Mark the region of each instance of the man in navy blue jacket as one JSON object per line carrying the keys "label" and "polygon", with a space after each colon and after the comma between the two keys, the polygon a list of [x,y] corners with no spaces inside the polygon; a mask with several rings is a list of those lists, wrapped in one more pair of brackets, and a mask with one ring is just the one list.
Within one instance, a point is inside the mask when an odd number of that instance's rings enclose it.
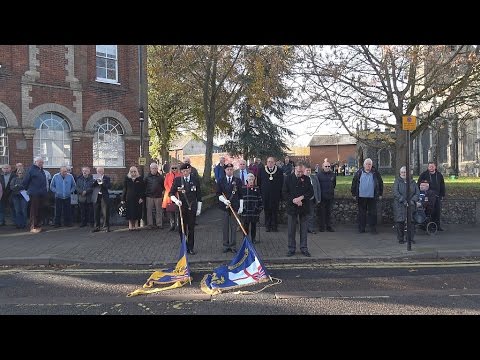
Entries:
{"label": "man in navy blue jacket", "polygon": [[34,163],[27,172],[23,180],[23,187],[26,189],[31,201],[30,210],[30,232],[35,233],[41,232],[42,209],[45,203],[47,195],[47,182],[43,167],[44,162],[42,157],[34,157]]}

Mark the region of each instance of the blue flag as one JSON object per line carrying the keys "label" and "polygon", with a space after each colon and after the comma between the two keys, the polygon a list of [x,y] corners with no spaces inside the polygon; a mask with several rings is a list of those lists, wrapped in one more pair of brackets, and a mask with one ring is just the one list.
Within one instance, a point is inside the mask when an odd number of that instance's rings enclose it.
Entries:
{"label": "blue flag", "polygon": [[[181,245],[179,258],[175,267],[167,269],[156,271],[152,274],[144,285],[142,289],[138,289],[127,295],[128,297],[143,294],[148,294],[166,290],[180,287],[191,281],[190,274],[190,270],[188,265],[186,241],[184,234],[181,234]],[[152,288],[156,284],[160,285],[171,284],[170,286],[158,288]]]}
{"label": "blue flag", "polygon": [[262,282],[269,281],[270,277],[262,263],[255,249],[250,242],[247,236],[245,236],[242,245],[240,249],[232,260],[229,265],[223,265],[214,270],[213,274],[209,274],[205,275],[201,282],[201,290],[208,294],[218,294],[225,290],[229,290],[255,284]]}

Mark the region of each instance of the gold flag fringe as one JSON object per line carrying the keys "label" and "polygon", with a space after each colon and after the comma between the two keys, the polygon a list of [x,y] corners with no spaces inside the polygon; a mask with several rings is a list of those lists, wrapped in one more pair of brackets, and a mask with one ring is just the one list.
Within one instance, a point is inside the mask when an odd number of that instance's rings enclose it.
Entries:
{"label": "gold flag fringe", "polygon": [[190,282],[190,280],[187,280],[183,281],[178,281],[169,286],[160,288],[146,288],[144,284],[144,288],[140,289],[138,289],[128,294],[127,297],[129,297],[146,294],[150,294],[167,290],[181,287]]}

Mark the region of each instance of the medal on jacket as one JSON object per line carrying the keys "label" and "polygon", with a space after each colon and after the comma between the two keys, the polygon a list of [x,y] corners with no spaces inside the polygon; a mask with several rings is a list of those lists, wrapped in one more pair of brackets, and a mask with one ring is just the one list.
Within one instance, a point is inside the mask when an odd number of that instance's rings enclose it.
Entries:
{"label": "medal on jacket", "polygon": [[265,172],[270,175],[269,178],[270,181],[274,180],[273,179],[273,174],[275,174],[277,170],[277,166],[276,165],[272,168],[274,169],[270,172],[268,169],[268,166],[265,166]]}

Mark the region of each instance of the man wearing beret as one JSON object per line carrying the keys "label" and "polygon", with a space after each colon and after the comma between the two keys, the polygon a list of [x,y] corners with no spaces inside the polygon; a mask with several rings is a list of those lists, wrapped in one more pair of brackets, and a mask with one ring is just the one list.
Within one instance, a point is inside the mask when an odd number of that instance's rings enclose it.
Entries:
{"label": "man wearing beret", "polygon": [[230,209],[230,205],[234,210],[240,214],[243,212],[242,185],[241,179],[233,176],[233,164],[229,163],[225,165],[225,172],[226,176],[220,179],[217,183],[217,189],[216,193],[220,202],[220,207],[223,212],[223,253],[230,251],[237,253],[236,244],[236,234],[237,222]]}
{"label": "man wearing beret", "polygon": [[[172,201],[176,204],[181,207],[185,233],[187,237],[187,252],[191,255],[195,255],[194,246],[194,232],[196,216],[200,216],[202,205],[202,198],[199,177],[191,173],[191,165],[187,163],[183,163],[180,168],[182,176],[175,178],[169,194]],[[183,232],[180,225],[179,230],[180,234]]]}

